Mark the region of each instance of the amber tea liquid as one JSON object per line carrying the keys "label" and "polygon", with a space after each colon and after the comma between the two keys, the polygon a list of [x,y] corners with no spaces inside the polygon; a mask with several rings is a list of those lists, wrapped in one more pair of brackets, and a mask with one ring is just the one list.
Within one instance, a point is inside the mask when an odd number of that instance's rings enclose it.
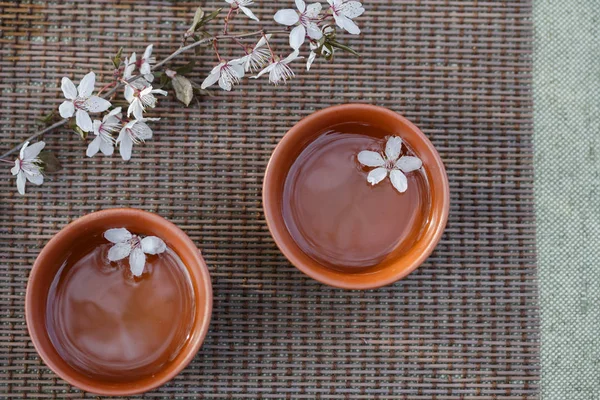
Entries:
{"label": "amber tea liquid", "polygon": [[107,251],[113,245],[99,236],[74,247],[56,276],[48,293],[46,323],[51,341],[62,358],[74,368],[91,377],[108,381],[128,381],[153,375],[169,364],[178,354],[190,335],[195,313],[195,300],[192,284],[186,268],[176,253],[168,248],[164,253],[147,257],[144,275],[136,279],[130,274],[128,259],[115,263],[107,260]]}
{"label": "amber tea liquid", "polygon": [[[395,190],[388,178],[373,187],[367,181],[367,174],[373,168],[364,168],[357,162],[357,154],[364,149],[383,152],[387,138],[393,134],[372,126],[352,123],[335,126],[321,134],[303,150],[290,169],[284,185],[283,208],[283,217],[289,232],[295,241],[305,253],[320,263],[333,269],[345,271],[357,271],[382,263],[391,253],[398,254],[410,248],[416,241],[426,221],[430,206],[428,181],[422,170],[407,173],[408,189],[404,194]],[[403,143],[402,155],[415,155]],[[402,132],[393,133],[402,137]]]}

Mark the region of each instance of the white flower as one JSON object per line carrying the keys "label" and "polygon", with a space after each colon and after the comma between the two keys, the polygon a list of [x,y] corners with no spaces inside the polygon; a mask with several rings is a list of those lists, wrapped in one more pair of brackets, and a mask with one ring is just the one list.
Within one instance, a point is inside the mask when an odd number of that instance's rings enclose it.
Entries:
{"label": "white flower", "polygon": [[106,111],[111,105],[109,101],[97,96],[92,96],[95,84],[95,76],[94,72],[90,72],[83,77],[77,89],[72,81],[66,77],[62,77],[61,88],[66,99],[59,107],[59,112],[62,118],[71,118],[75,113],[77,126],[85,132],[90,132],[93,128],[93,124],[88,112],[95,113]]}
{"label": "white flower", "polygon": [[166,96],[168,92],[158,89],[153,89],[150,84],[142,80],[142,82],[135,81],[127,84],[125,90],[125,98],[130,104],[127,113],[128,118],[132,113],[136,119],[143,119],[143,113],[147,107],[153,108],[156,107],[157,100],[154,94],[159,94]]}
{"label": "white flower", "polygon": [[300,51],[296,50],[283,60],[276,60],[264,69],[257,75],[252,78],[258,78],[269,71],[269,79],[272,84],[278,85],[285,82],[295,76],[294,72],[291,69],[288,64],[295,60],[304,57],[299,57],[299,52]]}
{"label": "white flower", "polygon": [[157,121],[161,118],[143,118],[130,121],[122,128],[116,141],[117,144],[119,144],[120,154],[123,160],[127,161],[130,160],[132,152],[133,144],[137,144],[142,143],[152,138],[153,134],[152,130],[146,123],[146,121]]}
{"label": "white flower", "polygon": [[252,51],[245,56],[236,60],[233,60],[232,63],[238,63],[243,65],[246,72],[252,71],[254,72],[264,67],[267,63],[271,57],[270,50],[266,46],[272,35],[268,34],[262,37],[252,50]]}
{"label": "white flower", "polygon": [[92,142],[88,146],[86,153],[87,157],[92,157],[100,151],[105,155],[109,156],[113,154],[115,141],[113,134],[121,128],[121,107],[117,107],[104,117],[102,121],[96,120],[93,121],[93,131],[96,136]]}
{"label": "white flower", "polygon": [[323,34],[315,21],[317,20],[322,8],[321,3],[313,3],[307,7],[304,0],[295,0],[298,11],[291,9],[286,9],[278,11],[274,16],[275,21],[281,24],[288,26],[299,24],[290,32],[290,46],[294,49],[298,49],[305,41],[307,34],[311,39],[318,40],[322,38]]}
{"label": "white flower", "polygon": [[44,180],[42,173],[42,162],[38,157],[39,154],[45,146],[45,142],[41,141],[29,146],[29,142],[25,142],[21,148],[19,157],[15,160],[15,164],[11,171],[12,175],[16,175],[16,182],[18,191],[21,195],[25,195],[25,190],[26,180],[36,185],[41,185]]}
{"label": "white flower", "polygon": [[318,46],[314,44],[311,41],[310,45],[310,49],[311,49],[308,59],[307,60],[306,68],[308,72],[309,71],[313,63],[316,58],[317,54],[317,53],[314,51],[318,49]]}
{"label": "white flower", "polygon": [[104,234],[105,239],[114,244],[108,251],[108,259],[113,262],[121,260],[129,256],[130,269],[133,275],[137,277],[142,276],[145,265],[146,259],[146,254],[153,255],[163,253],[166,249],[166,245],[164,241],[157,237],[153,236],[149,236],[142,238],[136,235],[131,234],[127,229],[124,228],[108,229]]}
{"label": "white flower", "polygon": [[248,7],[249,6],[253,4],[253,0],[224,0],[228,3],[232,6],[232,7],[241,9],[248,17],[256,21],[260,21],[259,20]]}
{"label": "white flower", "polygon": [[400,157],[402,146],[402,138],[395,136],[391,136],[387,141],[385,151],[385,155],[372,151],[361,151],[358,155],[358,161],[363,165],[369,167],[377,167],[368,174],[367,181],[372,185],[378,184],[389,175],[392,184],[396,190],[401,193],[405,192],[408,186],[407,179],[404,173],[406,173],[417,170],[422,167],[422,162],[419,158],[411,156],[406,156]]}
{"label": "white flower", "polygon": [[140,71],[144,76],[144,77],[148,82],[152,82],[154,80],[154,76],[151,71],[151,64],[154,64],[156,62],[156,58],[152,56],[153,48],[153,44],[149,44],[145,50],[143,57],[140,61]]}
{"label": "white flower", "polygon": [[241,59],[226,62],[222,62],[214,68],[206,79],[202,82],[201,88],[204,89],[213,85],[218,81],[220,87],[226,91],[230,91],[234,84],[238,84],[245,74],[244,67],[241,63]]}
{"label": "white flower", "polygon": [[352,19],[356,18],[363,14],[365,10],[359,1],[343,0],[327,0],[330,5],[336,24],[341,28],[352,34],[356,35],[360,33],[360,29]]}

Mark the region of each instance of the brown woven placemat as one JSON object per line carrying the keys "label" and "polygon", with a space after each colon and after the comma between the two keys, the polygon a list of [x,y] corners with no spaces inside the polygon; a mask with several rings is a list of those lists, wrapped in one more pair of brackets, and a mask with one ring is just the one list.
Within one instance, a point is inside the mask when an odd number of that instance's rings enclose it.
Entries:
{"label": "brown woven placemat", "polygon": [[[361,60],[340,55],[333,64],[316,64],[310,73],[303,72],[287,87],[273,88],[265,80],[247,81],[230,95],[220,91],[185,110],[173,101],[162,101],[155,114],[165,119],[156,125],[155,139],[135,148],[132,162],[124,163],[118,156],[85,158],[85,144],[65,129],[44,136],[49,148],[58,153],[65,168],[39,188],[30,185],[27,197],[18,196],[8,167],[0,170],[0,392],[3,398],[53,399],[93,397],[67,385],[43,365],[29,339],[24,319],[24,295],[29,271],[40,249],[63,225],[89,212],[121,205],[154,211],[181,226],[202,250],[212,273],[215,297],[212,327],[199,354],[183,373],[145,398],[256,398],[537,399],[539,370],[532,189],[531,58],[531,5],[529,1],[425,0],[365,0],[366,14],[358,20],[364,34],[345,38],[364,56]],[[436,145],[447,167],[452,193],[450,220],[441,244],[426,263],[406,279],[387,288],[363,292],[336,290],[311,280],[292,267],[275,247],[264,222],[261,205],[261,181],[270,153],[283,134],[300,118],[328,105],[357,101],[372,103],[396,110],[418,124]],[[61,103],[60,78],[68,75],[76,82],[92,68],[100,81],[109,81],[108,57],[123,45],[127,54],[153,42],[159,59],[176,49],[198,2],[84,0],[64,2],[0,1],[0,153],[16,144],[38,128],[36,119]],[[259,1],[255,11],[267,21],[276,9],[294,5],[291,1]],[[208,51],[198,61],[194,79],[200,81],[216,61]],[[227,3],[209,0],[207,8]]]}

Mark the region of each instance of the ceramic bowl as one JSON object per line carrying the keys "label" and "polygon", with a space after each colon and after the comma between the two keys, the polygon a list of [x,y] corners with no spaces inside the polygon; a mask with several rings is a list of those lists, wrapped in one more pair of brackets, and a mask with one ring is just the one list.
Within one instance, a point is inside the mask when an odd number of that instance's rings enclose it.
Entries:
{"label": "ceramic bowl", "polygon": [[[294,266],[309,276],[325,284],[340,288],[351,289],[371,289],[388,285],[403,278],[420,266],[430,255],[440,240],[448,220],[450,194],[448,180],[442,160],[432,144],[419,128],[402,116],[390,110],[376,106],[364,104],[346,104],[332,107],[316,112],[302,120],[287,132],[275,149],[267,166],[263,187],[263,203],[265,218],[272,236],[280,250]],[[327,267],[305,254],[291,236],[284,221],[282,209],[284,184],[290,168],[303,149],[323,131],[335,125],[352,122],[373,125],[391,133],[397,132],[423,162],[423,168],[429,182],[431,205],[427,220],[415,244],[407,251],[392,260],[386,260],[385,264],[373,266],[359,272],[341,272]]]}
{"label": "ceramic bowl", "polygon": [[[142,393],[162,385],[170,380],[186,367],[200,349],[209,327],[212,309],[212,289],[209,271],[198,249],[185,233],[173,224],[156,214],[134,209],[110,209],[90,214],[76,220],[65,227],[50,240],[38,256],[31,271],[27,288],[25,308],[27,325],[33,344],[46,365],[67,382],[83,390],[102,395],[117,395],[124,396]],[[116,227],[124,227],[133,232],[145,235],[154,235],[161,238],[177,253],[188,269],[196,299],[195,318],[189,338],[174,361],[157,374],[128,382],[117,383],[104,381],[82,374],[73,368],[62,359],[52,344],[46,329],[46,301],[50,286],[61,264],[58,260],[63,259],[73,245],[87,235],[97,234]]]}

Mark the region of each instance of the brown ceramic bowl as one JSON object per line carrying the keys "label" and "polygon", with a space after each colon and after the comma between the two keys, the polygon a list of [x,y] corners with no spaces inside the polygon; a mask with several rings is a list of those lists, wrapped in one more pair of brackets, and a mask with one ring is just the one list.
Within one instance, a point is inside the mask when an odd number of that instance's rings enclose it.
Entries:
{"label": "brown ceramic bowl", "polygon": [[[27,288],[25,308],[27,325],[33,344],[46,365],[67,382],[86,391],[102,395],[117,395],[124,396],[146,392],[168,382],[187,366],[199,350],[209,328],[212,309],[212,289],[209,271],[198,249],[185,233],[173,224],[156,214],[134,209],[110,209],[90,214],[76,220],[65,227],[50,240],[38,256],[31,271]],[[102,381],[78,372],[63,360],[56,351],[46,331],[46,304],[49,288],[60,266],[56,260],[63,259],[71,246],[83,237],[102,232],[115,227],[124,227],[133,232],[160,237],[178,254],[188,269],[196,299],[195,321],[192,326],[189,339],[173,362],[157,374],[129,382],[118,383]]]}
{"label": "brown ceramic bowl", "polygon": [[[271,233],[278,247],[293,265],[309,276],[323,283],[336,287],[348,289],[371,289],[388,285],[403,278],[420,266],[430,255],[438,243],[446,226],[449,210],[449,184],[443,163],[437,151],[421,130],[404,117],[390,110],[376,106],[364,104],[346,104],[332,107],[316,112],[302,120],[287,132],[274,151],[266,170],[263,187],[263,204],[266,220]],[[304,253],[291,236],[284,221],[282,210],[284,184],[290,168],[303,149],[323,131],[335,125],[350,122],[354,122],[372,125],[391,133],[400,132],[402,138],[422,160],[430,186],[431,206],[427,221],[415,244],[406,252],[394,259],[358,272],[342,272],[326,267]]]}

